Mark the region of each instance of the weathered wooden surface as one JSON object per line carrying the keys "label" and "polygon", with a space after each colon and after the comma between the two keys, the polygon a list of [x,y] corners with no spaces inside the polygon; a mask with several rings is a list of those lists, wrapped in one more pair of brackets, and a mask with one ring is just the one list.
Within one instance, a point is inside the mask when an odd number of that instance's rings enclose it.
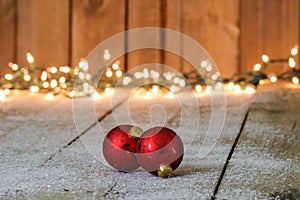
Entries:
{"label": "weathered wooden surface", "polygon": [[[280,0],[241,0],[241,19],[240,24],[241,40],[240,47],[241,61],[240,66],[243,71],[247,71],[252,70],[253,66],[258,62],[261,62],[261,58],[262,54],[267,54],[272,59],[288,58],[290,49],[299,43],[299,0],[288,0],[284,1]],[[282,73],[289,68],[288,64],[281,64],[274,64],[271,69],[268,69],[268,72]]]}
{"label": "weathered wooden surface", "polygon": [[300,199],[300,151],[299,134],[300,128],[299,123],[300,113],[299,115],[300,103],[300,88],[290,84],[279,84],[264,86],[259,89],[252,104],[248,118],[232,158],[230,161],[220,188],[218,194],[218,199],[234,199],[239,196],[242,199]]}

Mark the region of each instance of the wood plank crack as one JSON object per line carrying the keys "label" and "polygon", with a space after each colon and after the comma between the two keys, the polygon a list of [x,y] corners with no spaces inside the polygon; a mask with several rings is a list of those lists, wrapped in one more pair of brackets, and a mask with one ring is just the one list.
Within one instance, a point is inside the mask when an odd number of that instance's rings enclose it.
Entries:
{"label": "wood plank crack", "polygon": [[250,108],[248,108],[243,120],[243,122],[241,126],[238,134],[231,148],[227,158],[225,162],[221,173],[214,190],[213,194],[211,198],[211,200],[215,200],[215,199],[224,176],[226,172],[226,170],[234,152],[238,143],[239,139],[240,138],[246,123],[249,114]]}

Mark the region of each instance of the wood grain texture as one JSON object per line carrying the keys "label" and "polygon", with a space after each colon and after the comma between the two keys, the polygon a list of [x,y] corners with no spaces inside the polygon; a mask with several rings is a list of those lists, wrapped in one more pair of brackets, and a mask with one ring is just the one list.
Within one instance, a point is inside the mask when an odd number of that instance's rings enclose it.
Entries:
{"label": "wood grain texture", "polygon": [[8,62],[16,61],[15,60],[14,54],[15,42],[14,37],[15,31],[16,9],[15,4],[15,0],[3,0],[1,1],[0,2],[0,51],[0,75],[4,75],[5,73],[10,72],[9,68],[7,66]]}
{"label": "wood grain texture", "polygon": [[42,1],[30,0],[25,1],[21,0],[17,0],[18,12],[18,44],[17,63],[21,65],[27,64],[25,54],[30,51],[34,57],[37,65],[42,66],[56,66],[68,64],[68,34],[69,36],[68,18],[69,14],[68,9],[68,0],[40,0]]}
{"label": "wood grain texture", "polygon": [[[131,29],[145,27],[160,27],[160,10],[161,0],[149,0],[145,1],[135,0],[129,0],[129,4],[128,29]],[[148,63],[161,63],[161,57],[160,50],[150,49],[140,49],[142,50],[133,51],[128,54],[128,68],[129,70],[137,66]],[[138,43],[140,38],[141,39],[146,37],[151,38],[151,35],[142,35],[137,38],[128,40],[128,46],[134,45]]]}
{"label": "wood grain texture", "polygon": [[[270,59],[288,58],[291,48],[299,43],[299,0],[288,0],[284,1],[280,0],[259,0],[255,1],[249,0],[241,0],[241,71],[247,71],[252,70],[253,65],[258,62],[261,62],[261,55],[265,54],[269,55]],[[284,72],[289,68],[287,64],[275,64],[270,66],[267,72],[274,72],[278,74]]]}
{"label": "wood grain texture", "polygon": [[[73,0],[73,8],[72,45],[72,65],[77,65],[81,58],[85,58],[90,52],[95,47],[100,43],[105,40],[114,35],[124,31],[124,15],[125,9],[124,0],[92,0],[94,1],[86,0]],[[120,58],[121,65],[124,63],[122,58]],[[99,56],[103,56],[103,52],[99,52]],[[124,49],[124,43],[119,45]]]}
{"label": "wood grain texture", "polygon": [[[239,28],[239,0],[213,0],[209,1],[203,0],[191,0],[189,1],[182,1],[182,12],[183,22],[182,29],[183,33],[193,38],[205,48],[217,65],[221,73],[224,77],[228,77],[238,70],[239,46],[239,37],[240,33]],[[184,71],[188,71],[191,69],[190,64],[184,63]],[[182,50],[188,52],[188,47]]]}
{"label": "wood grain texture", "polygon": [[300,115],[298,111],[300,108],[300,88],[291,84],[285,83],[278,83],[263,86],[258,89],[247,120],[246,124],[232,158],[230,162],[218,193],[218,199],[235,199],[238,197],[242,199],[277,199],[300,199],[300,154],[299,133],[300,129],[299,122]]}

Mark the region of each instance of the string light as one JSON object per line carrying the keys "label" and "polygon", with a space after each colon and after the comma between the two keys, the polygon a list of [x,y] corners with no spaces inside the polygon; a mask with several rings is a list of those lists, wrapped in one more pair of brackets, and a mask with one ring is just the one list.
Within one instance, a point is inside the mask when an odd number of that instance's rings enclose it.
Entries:
{"label": "string light", "polygon": [[106,89],[105,87],[105,91],[104,89],[106,95],[109,96],[111,96],[113,93],[113,89],[108,87]]}
{"label": "string light", "polygon": [[5,76],[4,76],[6,80],[10,80],[9,81],[13,79],[13,75],[11,74],[5,74]]}
{"label": "string light", "polygon": [[262,61],[265,63],[269,62],[269,57],[265,54],[263,54],[262,57]]}
{"label": "string light", "polygon": [[57,73],[58,69],[55,67],[51,67],[50,70],[51,73],[53,74]]}
{"label": "string light", "polygon": [[59,83],[61,83],[61,84],[66,82],[66,78],[62,76],[62,77],[59,78]]}
{"label": "string light", "polygon": [[108,78],[112,77],[113,74],[111,70],[109,69],[107,70],[106,71],[106,75]]}
{"label": "string light", "polygon": [[110,60],[110,54],[108,49],[105,49],[104,52],[104,58],[106,61]]}
{"label": "string light", "polygon": [[296,56],[298,54],[298,50],[297,47],[293,47],[291,50],[291,54],[292,56]]}
{"label": "string light", "polygon": [[270,80],[273,84],[274,83],[277,81],[277,77],[274,75],[273,74],[270,78]]}
{"label": "string light", "polygon": [[31,80],[31,76],[29,74],[25,74],[23,78],[24,78],[24,80],[28,82],[29,81]]}
{"label": "string light", "polygon": [[253,70],[257,72],[258,71],[260,71],[262,66],[260,65],[262,64],[258,63],[254,65]]}
{"label": "string light", "polygon": [[50,87],[53,88],[57,87],[58,83],[57,84],[57,80],[53,79],[50,81]]}
{"label": "string light", "polygon": [[197,93],[201,93],[202,91],[202,86],[201,85],[197,85],[195,86],[195,90]]}
{"label": "string light", "polygon": [[296,78],[295,75],[292,79],[292,81],[295,85],[299,84],[299,80],[297,76]]}
{"label": "string light", "polygon": [[234,90],[235,84],[233,82],[229,82],[227,86],[228,90]]}
{"label": "string light", "polygon": [[247,86],[245,90],[247,94],[252,94],[256,92],[256,91],[253,87]]}
{"label": "string light", "polygon": [[144,68],[143,71],[143,76],[145,79],[149,78],[150,74],[149,76],[149,72],[147,68]]}
{"label": "string light", "polygon": [[121,70],[117,70],[116,73],[116,75],[118,78],[122,76],[122,71]]}
{"label": "string light", "polygon": [[288,61],[290,68],[295,68],[296,64],[295,59],[291,57],[291,59],[290,57]]}
{"label": "string light", "polygon": [[175,97],[175,95],[171,92],[167,92],[169,93],[165,94],[165,98],[170,99],[176,98]]}
{"label": "string light", "polygon": [[93,101],[97,101],[97,100],[101,99],[101,95],[97,92],[93,92],[95,93],[92,93],[91,98]]}
{"label": "string light", "polygon": [[30,54],[32,53],[27,52],[29,53],[26,53],[27,62],[31,64],[33,64],[35,60],[34,61],[34,57]]}
{"label": "string light", "polygon": [[49,86],[49,82],[43,82],[42,85],[44,88],[48,88]]}
{"label": "string light", "polygon": [[123,85],[127,85],[131,82],[131,78],[127,76],[126,75],[123,79]]}
{"label": "string light", "polygon": [[119,68],[119,64],[117,62],[113,64],[112,67],[113,70],[118,70]]}
{"label": "string light", "polygon": [[39,92],[40,87],[39,89],[39,87],[34,85],[35,86],[31,86],[30,88],[30,92],[35,93]]}
{"label": "string light", "polygon": [[19,68],[20,67],[16,64],[10,62],[8,65],[13,71],[17,71]]}

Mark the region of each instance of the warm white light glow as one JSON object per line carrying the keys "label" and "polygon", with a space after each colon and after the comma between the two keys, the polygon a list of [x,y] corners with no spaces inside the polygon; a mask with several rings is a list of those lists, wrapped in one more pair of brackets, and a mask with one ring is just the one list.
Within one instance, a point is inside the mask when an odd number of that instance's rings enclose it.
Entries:
{"label": "warm white light glow", "polygon": [[5,101],[6,99],[6,95],[4,91],[2,90],[0,90],[0,101]]}
{"label": "warm white light glow", "polygon": [[13,79],[13,75],[11,74],[5,74],[5,79],[8,80],[12,80]]}
{"label": "warm white light glow", "polygon": [[35,93],[37,93],[38,92],[40,88],[37,86],[31,86],[30,88],[30,92]]}
{"label": "warm white light glow", "polygon": [[51,93],[47,93],[49,94],[46,94],[45,98],[48,100],[53,100],[54,99],[54,95]]}
{"label": "warm white light glow", "polygon": [[184,87],[186,83],[185,80],[181,79],[179,82],[179,86],[182,87]]}
{"label": "warm white light glow", "polygon": [[175,93],[177,90],[178,89],[177,86],[173,85],[170,86],[170,91],[173,93]]}
{"label": "warm white light glow", "polygon": [[42,82],[43,81],[47,80],[47,76],[48,76],[46,71],[43,71],[41,77]]}
{"label": "warm white light glow", "polygon": [[209,94],[211,94],[213,88],[211,87],[213,86],[208,85],[206,88],[206,92]]}
{"label": "warm white light glow", "polygon": [[83,88],[86,93],[89,89],[89,84],[87,83],[83,83]]}
{"label": "warm white light glow", "polygon": [[149,76],[149,72],[147,68],[144,68],[143,71],[143,77],[147,79],[148,77],[149,79],[150,74]]}
{"label": "warm white light glow", "polygon": [[258,63],[254,65],[253,70],[256,71],[260,71],[262,66],[260,65],[262,64]]}
{"label": "warm white light glow", "polygon": [[217,82],[215,86],[216,91],[217,90],[221,90],[223,88],[223,84],[221,82]]}
{"label": "warm white light glow", "polygon": [[51,73],[53,74],[57,73],[58,70],[57,67],[51,67],[50,70]]}
{"label": "warm white light glow", "polygon": [[297,85],[298,83],[299,85],[299,80],[297,76],[296,78],[295,75],[292,79],[292,82]]}
{"label": "warm white light glow", "polygon": [[91,79],[91,75],[90,74],[86,74],[86,78],[85,76],[86,80],[90,80]]}
{"label": "warm white light glow", "polygon": [[92,93],[91,98],[93,101],[97,101],[97,100],[101,99],[101,95],[97,92],[93,92],[95,93]]}
{"label": "warm white light glow", "polygon": [[73,75],[78,75],[79,73],[79,69],[75,68],[73,72],[75,74]]}
{"label": "warm white light glow", "polygon": [[248,86],[247,86],[245,90],[247,94],[251,94],[255,93],[256,90],[252,87]]}
{"label": "warm white light glow", "polygon": [[9,90],[11,89],[4,89],[4,93],[7,95],[9,95],[11,91]]}
{"label": "warm white light glow", "polygon": [[207,73],[208,72],[212,71],[212,66],[210,65],[209,64],[206,68]]}
{"label": "warm white light glow", "polygon": [[111,88],[105,88],[105,91],[104,91],[107,96],[111,96],[113,93],[113,89]]}
{"label": "warm white light glow", "polygon": [[159,74],[158,72],[154,71],[153,70],[152,74],[151,74],[153,79],[158,79],[160,75]]}
{"label": "warm white light glow", "polygon": [[60,77],[59,79],[59,83],[62,83],[60,84],[65,83],[66,79],[65,77]]}
{"label": "warm white light glow", "polygon": [[112,69],[117,70],[119,69],[119,64],[118,63],[114,63],[112,66]]}
{"label": "warm white light glow", "polygon": [[49,82],[43,82],[42,85],[44,88],[48,88],[49,86]]}
{"label": "warm white light glow", "polygon": [[31,78],[29,74],[25,74],[23,78],[24,78],[25,81],[30,81]]}
{"label": "warm white light glow", "polygon": [[229,82],[227,86],[228,90],[233,90],[235,86],[236,85],[232,82]]}
{"label": "warm white light glow", "polygon": [[131,82],[131,78],[127,76],[123,78],[123,85],[127,85]]}
{"label": "warm white light glow", "polygon": [[139,79],[143,77],[143,73],[141,72],[135,72],[135,74],[134,75],[136,79]]}
{"label": "warm white light glow", "polygon": [[145,95],[145,98],[148,99],[152,99],[153,97],[152,93],[149,91],[147,91]]}
{"label": "warm white light glow", "polygon": [[79,75],[78,75],[81,80],[83,80],[85,78],[85,74],[83,72],[79,72]]}
{"label": "warm white light glow", "polygon": [[110,54],[108,49],[105,49],[104,52],[104,58],[106,61],[110,60]]}
{"label": "warm white light glow", "polygon": [[50,87],[53,88],[57,87],[58,83],[57,80],[53,79],[52,79],[50,83]]}
{"label": "warm white light glow", "polygon": [[262,57],[262,61],[265,63],[269,62],[269,57],[265,54],[263,54]]}
{"label": "warm white light glow", "polygon": [[260,80],[259,83],[259,85],[262,85],[266,82],[264,80]]}
{"label": "warm white light glow", "polygon": [[291,55],[293,56],[297,55],[298,51],[299,50],[295,47],[291,49]]}
{"label": "warm white light glow", "polygon": [[277,81],[277,77],[274,75],[270,77],[270,81],[273,83],[275,83]]}
{"label": "warm white light glow", "polygon": [[59,66],[59,71],[66,73],[69,73],[71,69],[69,68],[71,67],[65,66],[61,66],[60,68]]}
{"label": "warm white light glow", "polygon": [[204,68],[208,65],[207,61],[202,61],[201,63],[201,67]]}
{"label": "warm white light glow", "polygon": [[241,91],[241,86],[237,84],[234,86],[234,92],[236,93],[240,93]]}
{"label": "warm white light glow", "polygon": [[202,88],[201,85],[197,85],[195,86],[195,90],[197,93],[201,93],[202,92]]}
{"label": "warm white light glow", "polygon": [[170,99],[176,98],[175,97],[175,95],[171,92],[167,92],[169,93],[165,94],[165,98]]}
{"label": "warm white light glow", "polygon": [[121,70],[117,70],[116,73],[116,77],[121,77],[122,75],[122,71]]}
{"label": "warm white light glow", "polygon": [[15,71],[19,69],[19,66],[16,64],[10,62],[9,64],[8,64],[11,69]]}
{"label": "warm white light glow", "polygon": [[82,59],[79,63],[79,67],[84,71],[88,71],[89,68],[88,63],[85,59]]}
{"label": "warm white light glow", "polygon": [[32,53],[27,52],[29,53],[26,53],[26,56],[28,63],[32,64],[33,62],[34,64],[34,57],[30,54]]}
{"label": "warm white light glow", "polygon": [[212,80],[217,80],[218,76],[215,74],[214,73],[211,77]]}
{"label": "warm white light glow", "polygon": [[157,94],[159,91],[159,86],[158,85],[154,85],[153,84],[152,89],[153,94]]}
{"label": "warm white light glow", "polygon": [[106,75],[108,78],[112,77],[113,73],[110,69],[107,69],[106,71]]}
{"label": "warm white light glow", "polygon": [[176,76],[173,80],[174,83],[177,84],[179,83],[180,79],[177,77]]}
{"label": "warm white light glow", "polygon": [[165,73],[165,77],[167,80],[171,80],[173,76],[172,77],[172,73],[168,72],[169,73]]}
{"label": "warm white light glow", "polygon": [[288,58],[290,59],[288,60],[290,68],[295,68],[296,64],[295,59],[291,57],[292,58]]}

